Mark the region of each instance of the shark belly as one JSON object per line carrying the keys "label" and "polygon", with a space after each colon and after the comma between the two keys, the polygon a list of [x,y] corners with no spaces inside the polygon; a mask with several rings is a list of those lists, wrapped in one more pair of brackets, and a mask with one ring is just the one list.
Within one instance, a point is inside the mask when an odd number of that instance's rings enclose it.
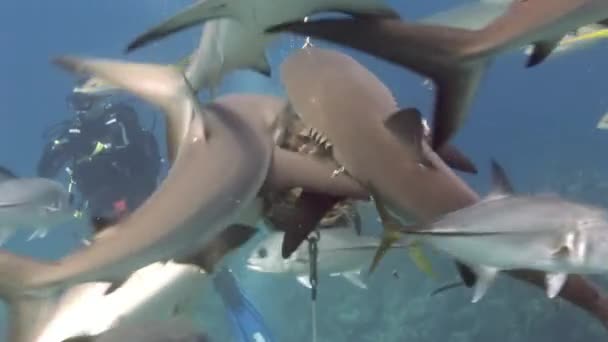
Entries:
{"label": "shark belly", "polygon": [[193,314],[193,310],[182,312],[175,310],[183,303],[196,302],[195,299],[200,297],[201,288],[205,284],[207,276],[195,267],[170,263],[166,264],[156,263],[136,271],[121,287],[110,293],[106,294],[111,284],[105,283],[82,284],[68,290],[62,297],[53,315],[43,327],[35,340],[37,342],[52,342],[61,341],[67,338],[82,335],[94,335],[99,334],[118,324],[126,323],[136,323],[171,318],[177,313],[182,315]]}

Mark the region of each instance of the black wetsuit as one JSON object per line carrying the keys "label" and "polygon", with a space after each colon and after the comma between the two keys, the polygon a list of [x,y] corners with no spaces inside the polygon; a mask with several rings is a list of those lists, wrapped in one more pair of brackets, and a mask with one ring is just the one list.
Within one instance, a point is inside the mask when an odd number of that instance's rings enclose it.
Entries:
{"label": "black wetsuit", "polygon": [[130,212],[139,206],[156,188],[161,165],[161,159],[156,139],[152,133],[141,128],[136,114],[132,108],[123,104],[113,104],[95,110],[104,110],[100,115],[82,115],[67,124],[45,147],[38,165],[38,176],[52,178],[66,165],[72,170],[72,178],[84,201],[88,203],[87,210],[94,217],[113,217],[124,212],[116,206],[122,201],[126,205],[125,212]]}

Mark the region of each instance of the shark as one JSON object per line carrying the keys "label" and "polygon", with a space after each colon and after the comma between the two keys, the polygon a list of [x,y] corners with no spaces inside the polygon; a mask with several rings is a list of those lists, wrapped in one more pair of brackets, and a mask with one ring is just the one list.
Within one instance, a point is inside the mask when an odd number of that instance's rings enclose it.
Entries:
{"label": "shark", "polygon": [[158,25],[148,30],[134,39],[127,47],[126,51],[129,52],[173,33],[178,32],[213,19],[229,18],[243,26],[243,30],[249,30],[254,33],[263,36],[266,27],[286,21],[302,19],[307,16],[323,12],[334,11],[356,15],[388,17],[399,17],[398,13],[381,0],[312,0],[308,1],[294,0],[278,5],[270,0],[200,0]]}
{"label": "shark", "polygon": [[152,321],[169,319],[178,317],[194,321],[200,308],[200,303],[206,293],[203,289],[209,286],[211,276],[222,259],[245,243],[257,233],[257,229],[243,225],[231,225],[220,233],[197,253],[197,257],[179,261],[172,260],[154,263],[133,272],[124,283],[113,289],[113,284],[105,282],[80,284],[70,288],[59,298],[47,317],[42,317],[36,322],[31,322],[35,342],[55,342],[77,337],[86,338],[99,335],[109,330],[125,324],[141,324]]}
{"label": "shark", "polygon": [[[405,221],[400,216],[412,217],[419,222],[427,222],[449,212],[473,205],[479,201],[479,196],[448,167],[422,138],[424,128],[419,121],[419,112],[410,109],[405,111],[399,109],[391,93],[381,81],[351,57],[337,51],[310,47],[293,52],[281,65],[281,78],[294,109],[303,120],[324,134],[332,144],[336,160],[345,166],[345,172],[367,184],[389,208],[388,212],[399,222]],[[591,283],[578,275],[570,275],[559,295],[584,309],[608,327],[608,298]],[[510,276],[544,288],[545,276],[543,272],[528,270],[507,271]],[[476,279],[471,270],[465,266],[457,264],[459,272],[469,287],[474,286]],[[385,225],[385,229],[394,232],[401,229],[400,224]],[[400,135],[409,130],[410,137]],[[412,127],[402,124],[409,121]],[[405,114],[405,119],[396,119]],[[393,241],[401,238],[400,233]]]}
{"label": "shark", "polygon": [[392,17],[398,15],[381,0],[372,0],[296,1],[278,6],[271,1],[203,0],[196,3],[159,25],[145,32],[128,45],[126,52],[130,52],[168,35],[207,21],[201,36],[199,46],[195,52],[192,65],[185,74],[195,90],[208,89],[213,97],[223,78],[230,73],[237,70],[252,70],[267,77],[271,77],[271,68],[265,53],[266,48],[277,36],[263,33],[265,26],[279,23],[276,18],[302,18],[309,14],[334,10],[372,15],[388,16]]}
{"label": "shark", "polygon": [[556,195],[516,195],[504,170],[497,162],[492,161],[492,178],[494,187],[490,194],[476,204],[443,215],[432,221],[404,228],[403,232],[415,236],[468,265],[475,273],[478,280],[475,284],[472,302],[478,302],[485,294],[500,271],[515,269],[532,269],[546,272],[546,290],[548,298],[554,298],[562,288],[569,273],[580,274],[598,274],[607,272],[605,261],[608,256],[608,214],[604,209],[590,205],[564,199]]}
{"label": "shark", "polygon": [[155,262],[189,257],[218,233],[231,224],[256,222],[260,212],[258,195],[262,188],[301,187],[318,191],[356,196],[362,188],[348,177],[330,178],[333,168],[318,164],[303,156],[293,155],[288,151],[275,150],[274,140],[278,132],[286,100],[272,96],[239,94],[224,96],[202,108],[182,72],[171,66],[120,61],[108,59],[61,56],[53,60],[55,64],[76,74],[94,74],[150,102],[166,114],[167,153],[171,166],[167,176],[153,194],[139,207],[125,218],[109,226],[96,235],[93,243],[56,261],[44,261],[4,251],[0,253],[0,272],[5,275],[0,282],[0,298],[8,302],[11,324],[9,329],[11,342],[27,341],[31,330],[28,325],[40,311],[64,289],[85,282],[101,282],[121,283],[135,270]]}
{"label": "shark", "polygon": [[541,64],[552,52],[567,33],[586,25],[601,22],[608,18],[608,3],[603,0],[534,0],[530,1],[513,1],[505,13],[480,29],[470,29],[403,21],[394,18],[362,17],[321,19],[313,21],[296,20],[267,28],[268,33],[288,32],[341,44],[373,55],[409,69],[415,73],[431,79],[436,86],[435,104],[433,114],[433,137],[432,148],[436,149],[452,139],[467,117],[485,73],[494,59],[502,53],[532,44],[534,48],[525,66],[531,67]]}
{"label": "shark", "polygon": [[[268,39],[252,32],[233,20],[229,19],[220,19],[211,21],[207,24],[201,34],[197,48],[190,54],[171,65],[179,68],[185,75],[192,89],[196,93],[202,90],[208,90],[212,98],[216,97],[217,90],[225,76],[236,70],[244,69],[251,70],[269,78],[271,74],[271,69],[265,54],[265,49]],[[97,77],[92,77],[73,89],[74,92],[91,93],[110,93],[118,91],[117,87]]]}
{"label": "shark", "polygon": [[[403,218],[423,219],[432,217],[437,211],[430,203],[436,203],[452,210],[468,205],[473,192],[462,180],[455,175],[437,153],[430,150],[420,116],[410,110],[400,111],[389,89],[369,71],[347,55],[329,50],[315,47],[308,47],[295,51],[281,64],[281,78],[293,110],[309,125],[313,127],[331,142],[334,159],[343,167],[345,172],[369,188],[379,192],[389,208]],[[395,121],[392,130],[386,128],[385,120]],[[459,191],[444,191],[450,187]],[[345,96],[354,100],[344,102]]]}

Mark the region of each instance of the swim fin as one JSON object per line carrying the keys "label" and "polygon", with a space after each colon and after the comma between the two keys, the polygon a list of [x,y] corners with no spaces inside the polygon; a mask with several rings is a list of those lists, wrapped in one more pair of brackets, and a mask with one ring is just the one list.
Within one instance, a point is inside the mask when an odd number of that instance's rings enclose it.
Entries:
{"label": "swim fin", "polygon": [[274,337],[265,323],[262,316],[240,288],[231,270],[226,268],[222,268],[213,279],[214,288],[219,294],[222,299],[234,328],[235,341],[240,342],[260,341],[271,342],[277,341]]}

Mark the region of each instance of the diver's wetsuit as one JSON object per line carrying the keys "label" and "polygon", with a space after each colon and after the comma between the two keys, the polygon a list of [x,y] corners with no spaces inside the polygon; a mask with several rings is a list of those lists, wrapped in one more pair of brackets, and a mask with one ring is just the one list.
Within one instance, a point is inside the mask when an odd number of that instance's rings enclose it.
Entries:
{"label": "diver's wetsuit", "polygon": [[72,178],[84,201],[88,202],[87,209],[93,217],[115,217],[136,209],[156,188],[161,165],[161,161],[157,142],[152,133],[140,128],[136,112],[129,106],[124,104],[114,104],[95,109],[104,111],[99,115],[80,114],[60,131],[55,138],[47,143],[38,165],[38,176],[52,178],[67,164],[72,171]]}

